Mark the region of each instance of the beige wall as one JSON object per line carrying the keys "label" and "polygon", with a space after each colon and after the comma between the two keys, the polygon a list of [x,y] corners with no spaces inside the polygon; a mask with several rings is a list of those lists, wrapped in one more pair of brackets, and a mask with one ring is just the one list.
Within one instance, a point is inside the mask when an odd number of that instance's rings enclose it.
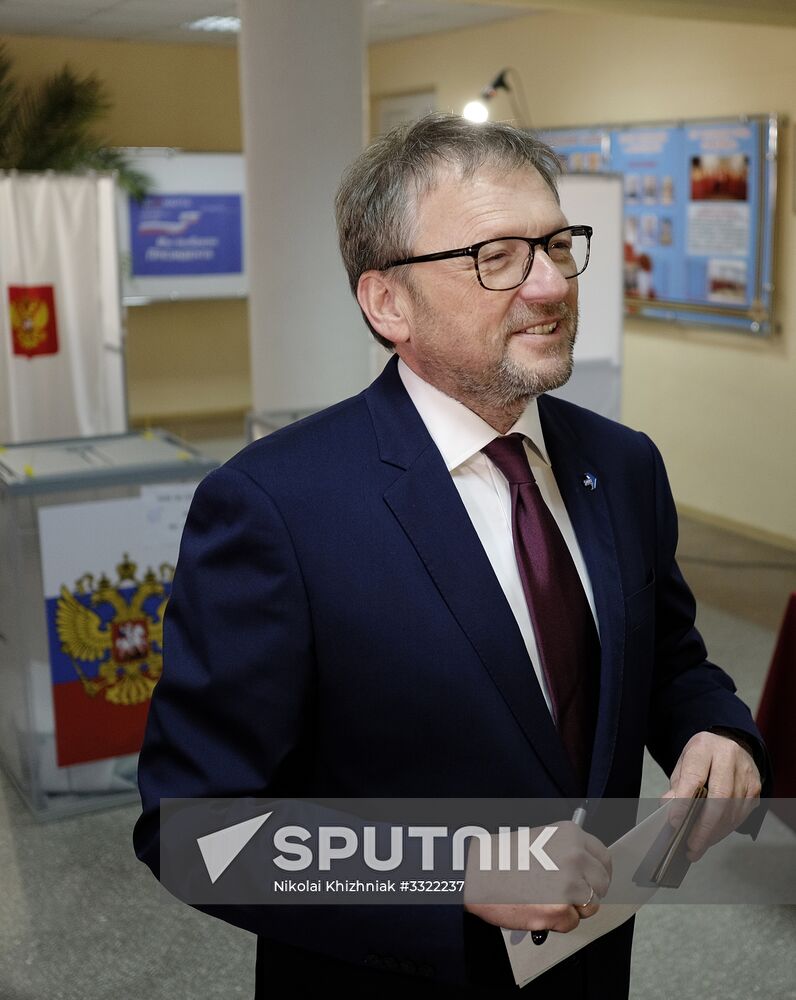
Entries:
{"label": "beige wall", "polygon": [[[778,111],[796,119],[796,30],[624,16],[544,13],[492,26],[371,47],[370,74],[372,96],[436,88],[440,107],[458,110],[501,68],[511,64],[521,72],[536,125],[581,124]],[[765,341],[722,332],[629,321],[625,347],[624,419],[650,433],[663,449],[680,505],[796,543],[796,467],[791,440],[796,424],[796,299],[790,288],[796,274],[791,128],[782,136],[779,224],[778,311],[783,333]],[[125,145],[170,145],[192,150],[237,150],[241,148],[236,53],[234,49],[48,38],[8,38],[20,79],[33,78],[68,63],[82,72],[96,71],[107,84],[114,104],[103,131],[110,142]],[[131,414],[139,422],[155,416],[242,412],[250,402],[245,302],[219,303],[176,303],[130,309],[128,354]],[[499,117],[512,114],[504,94],[493,103]]]}
{"label": "beige wall", "polygon": [[[371,97],[436,87],[439,108],[459,111],[502,67],[513,66],[521,73],[535,126],[555,126],[778,112],[796,119],[796,29],[607,15],[542,13],[488,27],[375,46],[370,51]],[[758,341],[742,335],[633,320],[626,325],[623,417],[626,422],[649,433],[662,448],[679,505],[796,544],[796,303],[796,222],[793,202],[794,166],[789,125],[781,137],[777,293],[781,335]],[[508,97],[500,93],[493,103],[496,117],[512,117]]]}
{"label": "beige wall", "polygon": [[[145,44],[128,42],[36,37],[6,37],[6,47],[14,63],[14,74],[20,82],[31,82],[60,69],[66,63],[81,74],[96,73],[105,84],[113,107],[97,131],[113,146],[170,146],[192,151],[241,151],[237,49],[200,45]],[[246,302],[234,300],[212,302],[183,302],[134,307],[127,311],[128,394],[132,423],[164,425],[189,434],[208,413],[232,420],[236,431],[242,427],[243,414],[250,405],[249,353]]]}
{"label": "beige wall", "polygon": [[236,48],[207,45],[150,44],[89,39],[5,36],[4,41],[14,64],[14,75],[23,83],[62,69],[65,63],[80,74],[95,73],[105,84],[113,106],[100,130],[110,144],[136,146],[173,146],[195,151],[240,151],[241,145]]}

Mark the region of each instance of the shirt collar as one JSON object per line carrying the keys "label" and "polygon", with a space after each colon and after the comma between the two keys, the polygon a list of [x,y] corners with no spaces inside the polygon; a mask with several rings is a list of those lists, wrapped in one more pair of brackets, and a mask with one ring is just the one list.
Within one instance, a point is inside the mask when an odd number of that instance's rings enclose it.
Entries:
{"label": "shirt collar", "polygon": [[[450,472],[469,460],[494,439],[499,436],[493,428],[477,414],[460,402],[447,395],[416,374],[403,360],[399,358],[398,369],[402,382]],[[526,437],[536,453],[545,464],[550,465],[550,460],[546,449],[539,416],[537,398],[532,398],[524,411],[507,433],[519,433]]]}

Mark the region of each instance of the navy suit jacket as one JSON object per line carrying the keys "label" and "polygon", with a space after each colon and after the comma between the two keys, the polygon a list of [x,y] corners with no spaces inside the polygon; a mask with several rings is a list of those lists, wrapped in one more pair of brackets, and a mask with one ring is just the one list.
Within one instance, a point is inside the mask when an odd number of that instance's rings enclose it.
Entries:
{"label": "navy suit jacket", "polygon": [[[158,802],[161,796],[576,797],[576,783],[539,688],[515,619],[439,452],[403,387],[394,358],[371,386],[354,397],[252,444],[199,485],[188,517],[166,619],[164,672],[153,696],[139,776],[144,812],[134,834],[138,855],[158,871]],[[540,418],[555,477],[588,567],[599,621],[602,659],[599,713],[589,785],[589,796],[632,797],[639,793],[644,745],[668,773],[691,735],[714,726],[730,726],[760,738],[729,677],[710,662],[694,624],[695,602],[676,565],[677,518],[661,457],[648,437],[557,398],[540,397]],[[263,907],[221,914],[261,935],[258,979],[264,992],[268,968],[309,976],[307,984],[353,983],[365,970],[383,984],[415,972],[441,988],[473,981],[473,953],[490,949],[485,935],[470,930],[459,906],[350,907]],[[593,996],[622,996],[626,990],[630,932],[626,927],[586,951],[586,962],[601,964],[602,985]],[[587,996],[594,975],[569,962],[550,991]],[[316,954],[297,959],[293,947],[309,940]],[[609,962],[617,968],[613,988],[603,978]],[[583,487],[586,471],[597,477],[597,489]],[[503,960],[498,946],[486,966]],[[532,995],[547,995],[540,979]]]}

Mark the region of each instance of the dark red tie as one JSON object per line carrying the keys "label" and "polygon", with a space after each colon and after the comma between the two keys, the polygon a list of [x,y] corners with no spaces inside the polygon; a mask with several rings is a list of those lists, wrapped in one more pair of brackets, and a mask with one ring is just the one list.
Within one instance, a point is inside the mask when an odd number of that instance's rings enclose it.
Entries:
{"label": "dark red tie", "polygon": [[542,668],[552,700],[556,726],[585,794],[595,731],[599,690],[600,648],[593,617],[581,582],[567,545],[533,478],[520,433],[494,439],[483,451],[508,480],[511,489],[513,541],[518,568],[535,633]]}

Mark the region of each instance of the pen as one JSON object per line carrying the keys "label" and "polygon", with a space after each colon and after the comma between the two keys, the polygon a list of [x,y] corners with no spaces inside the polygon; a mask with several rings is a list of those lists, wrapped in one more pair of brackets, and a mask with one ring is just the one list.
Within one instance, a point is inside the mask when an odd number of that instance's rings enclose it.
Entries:
{"label": "pen", "polygon": [[[587,812],[588,800],[583,800],[575,810],[572,817],[572,822],[579,827],[583,829],[587,816]],[[545,942],[549,934],[548,930],[531,931],[532,942],[536,945],[540,945]]]}

